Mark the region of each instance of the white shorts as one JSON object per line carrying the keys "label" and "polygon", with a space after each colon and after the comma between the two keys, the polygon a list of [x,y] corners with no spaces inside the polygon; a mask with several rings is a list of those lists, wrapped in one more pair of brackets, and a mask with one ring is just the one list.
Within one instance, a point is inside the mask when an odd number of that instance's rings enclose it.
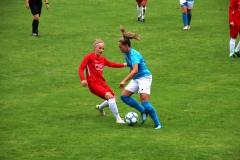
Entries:
{"label": "white shorts", "polygon": [[190,2],[185,0],[180,0],[180,5],[183,6],[187,6],[187,9],[193,9],[194,1]]}
{"label": "white shorts", "polygon": [[150,95],[150,90],[152,82],[152,77],[151,75],[149,76],[143,77],[139,79],[131,80],[129,83],[125,88],[127,90],[134,93],[145,93]]}

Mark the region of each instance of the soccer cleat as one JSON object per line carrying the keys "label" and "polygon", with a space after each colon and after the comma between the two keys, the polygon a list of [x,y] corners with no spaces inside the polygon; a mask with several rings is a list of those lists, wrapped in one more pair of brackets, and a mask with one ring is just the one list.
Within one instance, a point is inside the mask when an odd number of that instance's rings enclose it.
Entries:
{"label": "soccer cleat", "polygon": [[240,55],[239,50],[237,53],[235,50],[233,55],[236,57],[240,57]]}
{"label": "soccer cleat", "polygon": [[124,120],[120,119],[116,121],[116,123],[125,124]]}
{"label": "soccer cleat", "polygon": [[140,20],[143,22],[145,22],[145,19]]}
{"label": "soccer cleat", "polygon": [[190,29],[190,25],[187,25],[187,29]]}
{"label": "soccer cleat", "polygon": [[136,19],[139,21],[141,21],[141,16]]}
{"label": "soccer cleat", "polygon": [[188,28],[188,26],[184,26],[183,30],[187,30]]}
{"label": "soccer cleat", "polygon": [[99,109],[99,106],[101,105],[96,105],[96,109],[99,110],[101,115],[104,116],[106,115],[104,109]]}
{"label": "soccer cleat", "polygon": [[234,54],[231,55],[230,53],[229,58],[236,58],[238,56]]}
{"label": "soccer cleat", "polygon": [[38,37],[39,36],[38,33],[32,33],[32,36]]}
{"label": "soccer cleat", "polygon": [[158,130],[162,128],[161,124],[157,125],[156,126],[155,124],[154,129]]}
{"label": "soccer cleat", "polygon": [[141,113],[142,119],[140,123],[142,124],[146,121],[147,115],[146,113],[142,113],[142,115]]}

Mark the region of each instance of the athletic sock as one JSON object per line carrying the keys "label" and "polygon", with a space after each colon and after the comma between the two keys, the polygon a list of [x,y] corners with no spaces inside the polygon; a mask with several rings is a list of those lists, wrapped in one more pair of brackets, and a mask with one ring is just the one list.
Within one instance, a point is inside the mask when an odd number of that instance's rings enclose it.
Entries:
{"label": "athletic sock", "polygon": [[238,52],[240,49],[240,40],[239,42],[236,48],[235,47],[235,52]]}
{"label": "athletic sock", "polygon": [[38,29],[39,21],[34,19],[32,23],[32,33],[38,33]]}
{"label": "athletic sock", "polygon": [[131,107],[135,108],[137,110],[142,114],[143,113],[145,113],[145,108],[140,105],[135,99],[131,97],[123,96],[121,95],[120,97],[124,103],[125,103]]}
{"label": "athletic sock", "polygon": [[182,13],[182,18],[184,26],[187,26],[187,14],[186,13]]}
{"label": "athletic sock", "polygon": [[152,105],[148,102],[150,101],[146,101],[142,102],[142,104],[144,107],[146,111],[152,119],[154,123],[154,124],[158,125],[162,125],[161,124],[159,120],[156,112]]}
{"label": "athletic sock", "polygon": [[141,17],[142,7],[140,5],[140,8],[137,4],[137,9],[138,17]]}
{"label": "athletic sock", "polygon": [[229,44],[230,52],[230,56],[232,56],[234,52],[234,50],[236,39],[231,38]]}
{"label": "athletic sock", "polygon": [[99,109],[102,109],[108,106],[108,101],[106,100],[99,105]]}
{"label": "athletic sock", "polygon": [[192,13],[188,14],[187,13],[187,17],[188,23],[186,24],[190,25],[191,20],[192,16]]}
{"label": "athletic sock", "polygon": [[145,6],[146,7],[142,7],[142,19],[145,19],[146,11],[147,7]]}
{"label": "athletic sock", "polygon": [[110,99],[109,98],[108,103],[109,107],[111,111],[114,115],[117,120],[120,120],[121,118],[118,112],[118,110],[116,102],[114,98]]}

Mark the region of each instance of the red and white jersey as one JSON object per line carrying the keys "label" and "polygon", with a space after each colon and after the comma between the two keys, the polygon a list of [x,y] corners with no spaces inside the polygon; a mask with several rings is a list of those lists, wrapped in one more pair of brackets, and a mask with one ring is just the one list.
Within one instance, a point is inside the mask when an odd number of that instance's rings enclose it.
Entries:
{"label": "red and white jersey", "polygon": [[238,21],[240,21],[240,0],[232,0],[230,1],[229,10],[229,22]]}
{"label": "red and white jersey", "polygon": [[102,56],[96,56],[95,53],[92,52],[85,56],[79,67],[78,71],[80,79],[83,80],[85,80],[84,71],[86,68],[86,78],[88,83],[97,83],[101,85],[101,84],[105,83],[105,79],[102,76],[104,67],[106,66],[116,68],[120,68],[125,66],[122,64],[117,63],[109,61],[104,57]]}

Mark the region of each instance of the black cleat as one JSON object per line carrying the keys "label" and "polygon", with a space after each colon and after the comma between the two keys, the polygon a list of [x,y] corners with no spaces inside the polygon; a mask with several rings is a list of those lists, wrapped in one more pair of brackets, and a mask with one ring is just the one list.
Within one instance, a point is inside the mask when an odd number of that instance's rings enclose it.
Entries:
{"label": "black cleat", "polygon": [[145,19],[140,20],[143,22],[145,22]]}
{"label": "black cleat", "polygon": [[139,16],[137,20],[140,21],[141,21],[141,15],[140,18]]}
{"label": "black cleat", "polygon": [[38,33],[32,33],[32,36],[38,37],[39,36]]}

